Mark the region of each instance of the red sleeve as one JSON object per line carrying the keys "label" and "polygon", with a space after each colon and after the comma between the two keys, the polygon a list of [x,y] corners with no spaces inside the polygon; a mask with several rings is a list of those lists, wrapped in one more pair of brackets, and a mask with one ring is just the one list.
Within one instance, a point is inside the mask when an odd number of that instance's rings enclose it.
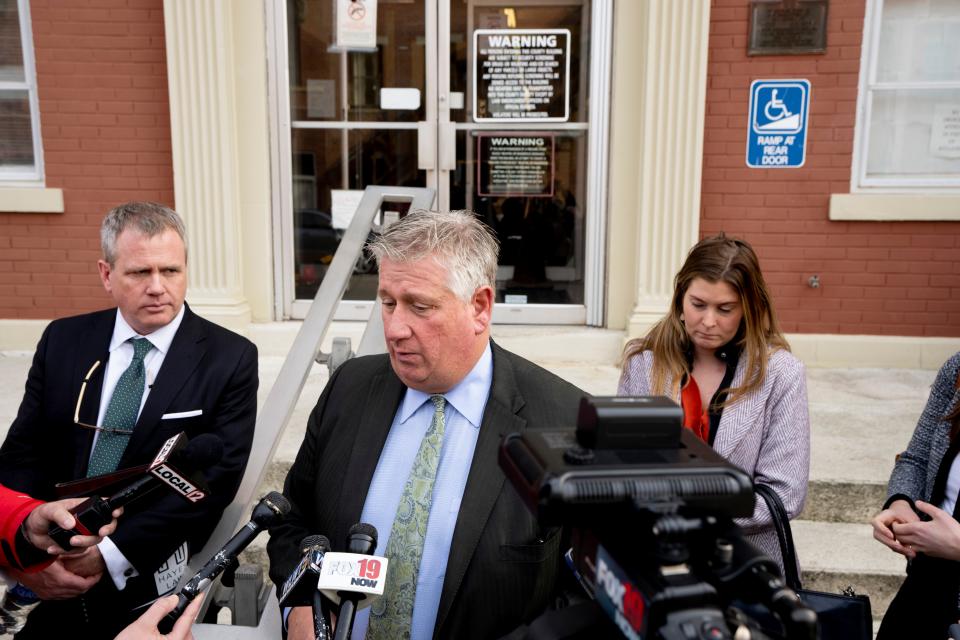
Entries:
{"label": "red sleeve", "polygon": [[16,554],[16,544],[15,540],[18,529],[25,518],[32,510],[43,503],[19,492],[8,489],[0,484],[0,544],[4,553],[0,553],[0,566],[9,566],[20,567],[21,563]]}

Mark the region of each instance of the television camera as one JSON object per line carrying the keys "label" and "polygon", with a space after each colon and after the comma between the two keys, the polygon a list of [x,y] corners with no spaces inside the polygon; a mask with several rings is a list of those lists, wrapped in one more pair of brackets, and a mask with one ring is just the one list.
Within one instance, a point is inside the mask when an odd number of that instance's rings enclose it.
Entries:
{"label": "television camera", "polygon": [[[585,613],[572,622],[569,612],[552,628],[549,613],[529,626],[538,637],[583,638],[624,636],[633,640],[660,638],[667,640],[779,638],[811,640],[817,638],[817,618],[784,583],[778,565],[747,541],[732,519],[752,516],[755,500],[751,478],[682,426],[682,408],[664,397],[594,397],[581,400],[576,430],[559,428],[508,434],[501,443],[499,464],[542,526],[564,526],[573,545],[566,559],[592,600],[577,606]],[[744,611],[769,613],[763,624]]]}

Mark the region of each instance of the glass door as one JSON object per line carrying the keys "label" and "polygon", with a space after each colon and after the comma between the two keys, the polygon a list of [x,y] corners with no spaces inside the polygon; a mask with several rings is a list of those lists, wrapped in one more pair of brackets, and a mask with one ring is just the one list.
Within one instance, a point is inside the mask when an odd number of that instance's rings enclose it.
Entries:
{"label": "glass door", "polygon": [[440,42],[442,60],[448,61],[439,78],[441,142],[454,148],[455,166],[441,166],[442,206],[472,210],[496,231],[501,247],[497,281],[495,320],[500,322],[585,323],[585,235],[589,117],[587,72],[591,41],[591,0],[529,0],[520,3],[501,0],[454,0],[441,11],[442,32],[449,36]]}
{"label": "glass door", "polygon": [[[435,41],[427,36],[427,24],[435,21],[435,6],[421,1],[339,2],[328,0],[286,0],[286,28],[290,123],[289,172],[290,190],[286,261],[293,266],[285,275],[285,316],[303,318],[347,227],[364,188],[369,185],[412,186],[436,186],[436,175],[419,160],[419,142],[424,123],[435,119],[435,77],[428,77],[429,60],[436,58]],[[347,289],[338,319],[367,319],[376,293],[377,277],[374,262],[365,256],[357,264]],[[344,6],[353,11],[359,8],[367,12],[370,42],[343,44],[337,29],[353,17],[336,11]],[[386,216],[402,214],[398,212],[382,212]]]}
{"label": "glass door", "polygon": [[[274,12],[278,73],[278,138],[281,246],[278,308],[285,317],[303,318],[366,185],[428,186],[437,190],[437,208],[472,210],[496,232],[501,244],[495,322],[584,324],[591,301],[590,254],[590,224],[602,211],[591,212],[587,198],[590,137],[588,65],[591,43],[591,2],[609,0],[352,0],[279,0]],[[337,314],[337,319],[367,319],[376,291],[377,270],[371,260],[360,259]],[[336,6],[362,9],[370,21],[369,46],[338,45]],[[405,213],[384,211],[381,220]]]}

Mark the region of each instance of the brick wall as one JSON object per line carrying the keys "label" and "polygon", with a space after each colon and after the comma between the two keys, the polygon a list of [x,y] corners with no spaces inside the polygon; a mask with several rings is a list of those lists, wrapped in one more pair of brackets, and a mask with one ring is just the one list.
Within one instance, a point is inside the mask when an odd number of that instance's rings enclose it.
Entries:
{"label": "brick wall", "polygon": [[[865,0],[833,0],[829,3],[827,53],[816,55],[747,57],[746,48],[749,23],[748,0],[712,0],[704,153],[701,229],[704,236],[722,231],[749,240],[758,251],[784,329],[788,332],[909,335],[916,336],[960,336],[960,222],[834,222],[827,219],[830,193],[849,193]],[[745,164],[749,86],[754,79],[808,78],[812,86],[805,166],[794,169],[750,169]],[[806,282],[813,273],[820,276],[821,288],[811,289]]]}
{"label": "brick wall", "polygon": [[64,214],[0,213],[0,318],[55,318],[109,306],[110,302],[97,277],[96,261],[100,256],[98,229],[104,213],[118,203],[130,200],[154,200],[173,205],[173,180],[162,5],[162,0],[31,0],[31,8],[47,187],[63,189]]}

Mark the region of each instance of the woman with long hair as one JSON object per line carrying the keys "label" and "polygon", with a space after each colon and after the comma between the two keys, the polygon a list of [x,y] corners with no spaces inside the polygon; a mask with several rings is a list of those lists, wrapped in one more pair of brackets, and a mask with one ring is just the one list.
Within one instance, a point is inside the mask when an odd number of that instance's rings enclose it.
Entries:
{"label": "woman with long hair", "polygon": [[946,638],[948,626],[960,618],[960,513],[957,507],[960,490],[960,385],[960,351],[943,365],[932,387],[930,395],[907,449],[898,456],[888,484],[888,498],[883,509],[872,521],[875,539],[909,559],[906,579],[888,609],[877,635],[878,640],[897,638]]}
{"label": "woman with long hair", "polygon": [[[791,519],[803,509],[809,473],[810,433],[804,366],[789,350],[789,345],[780,330],[756,254],[747,242],[720,235],[701,240],[691,250],[675,279],[674,293],[668,313],[644,336],[627,343],[618,391],[620,395],[665,395],[682,405],[684,425],[731,462],[752,475],[754,482],[769,485],[781,498]],[[749,540],[782,565],[780,550],[771,517],[764,500],[757,498],[752,518],[736,519]]]}

